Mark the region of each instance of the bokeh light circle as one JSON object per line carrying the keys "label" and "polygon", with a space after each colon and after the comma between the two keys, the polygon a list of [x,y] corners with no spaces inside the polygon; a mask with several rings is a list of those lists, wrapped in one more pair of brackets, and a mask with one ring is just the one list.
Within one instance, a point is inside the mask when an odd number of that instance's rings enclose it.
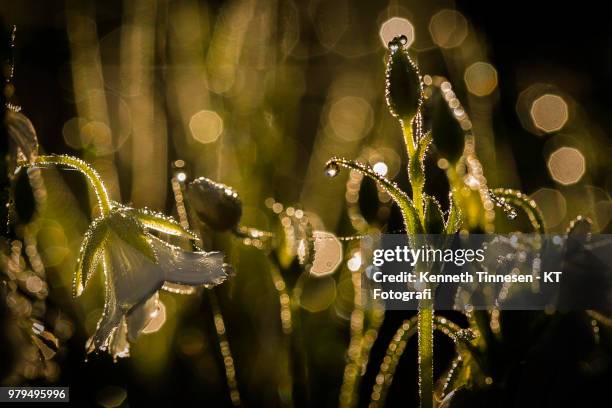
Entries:
{"label": "bokeh light circle", "polygon": [[552,153],[548,159],[547,166],[552,178],[558,183],[564,185],[569,185],[577,183],[582,177],[586,170],[586,161],[584,155],[578,149],[570,147],[561,147]]}
{"label": "bokeh light circle", "polygon": [[435,44],[442,48],[448,49],[460,46],[464,41],[468,34],[468,26],[467,21],[463,15],[455,10],[447,9],[443,9],[434,15],[430,20],[429,29],[431,36]]}
{"label": "bokeh light circle", "polygon": [[189,125],[193,138],[199,142],[205,144],[215,142],[223,132],[224,126],[222,118],[216,112],[208,110],[201,110],[193,115],[189,121]]}
{"label": "bokeh light circle", "polygon": [[555,132],[561,130],[569,119],[569,110],[568,105],[562,97],[558,95],[547,93],[534,100],[531,106],[530,112],[530,116],[535,127],[547,133]]}
{"label": "bokeh light circle", "polygon": [[388,47],[388,43],[394,38],[401,35],[405,36],[407,40],[405,47],[407,48],[411,46],[415,39],[415,30],[413,24],[408,19],[400,17],[393,17],[382,23],[379,33],[381,40],[386,48]]}
{"label": "bokeh light circle", "polygon": [[489,95],[496,89],[498,81],[498,77],[496,69],[491,64],[484,62],[475,62],[466,69],[464,76],[464,80],[469,91],[471,93],[477,96],[483,97]]}

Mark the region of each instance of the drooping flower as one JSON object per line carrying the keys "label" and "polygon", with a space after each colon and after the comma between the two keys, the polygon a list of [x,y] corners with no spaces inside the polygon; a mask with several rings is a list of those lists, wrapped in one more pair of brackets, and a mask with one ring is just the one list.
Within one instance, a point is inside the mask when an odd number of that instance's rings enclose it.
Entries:
{"label": "drooping flower", "polygon": [[106,291],[104,311],[94,334],[87,343],[87,351],[106,350],[115,357],[123,357],[129,354],[129,341],[134,340],[151,319],[152,312],[157,309],[156,293],[168,282],[182,285],[211,287],[224,281],[227,276],[223,260],[224,255],[220,252],[186,251],[163,240],[151,233],[155,231],[186,238],[195,238],[192,234],[171,218],[148,210],[138,210],[113,203],[109,214],[94,220],[86,233],[82,244],[74,281],[74,295],[79,296],[87,286],[100,263],[104,266]]}
{"label": "drooping flower", "polygon": [[129,342],[135,339],[151,321],[158,309],[157,293],[166,283],[187,287],[212,287],[227,279],[229,266],[224,264],[222,252],[186,251],[165,241],[153,233],[160,233],[187,239],[197,238],[172,218],[146,209],[136,209],[111,201],[103,182],[97,172],[85,162],[75,157],[50,155],[36,157],[29,161],[18,162],[19,167],[55,165],[73,168],[82,173],[88,180],[96,195],[101,215],[90,224],[82,242],[73,282],[73,294],[78,297],[87,286],[99,265],[103,266],[105,286],[105,300],[103,314],[98,323],[96,331],[88,341],[86,347],[88,353],[97,350],[108,351],[114,358],[129,356]]}

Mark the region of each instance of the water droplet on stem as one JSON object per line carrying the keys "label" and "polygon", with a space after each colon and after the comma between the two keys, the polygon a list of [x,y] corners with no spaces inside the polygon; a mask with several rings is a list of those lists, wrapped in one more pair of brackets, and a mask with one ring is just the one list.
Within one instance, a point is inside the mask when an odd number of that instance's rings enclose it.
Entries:
{"label": "water droplet on stem", "polygon": [[339,165],[333,162],[331,162],[327,164],[325,168],[325,175],[331,178],[336,177],[340,170]]}

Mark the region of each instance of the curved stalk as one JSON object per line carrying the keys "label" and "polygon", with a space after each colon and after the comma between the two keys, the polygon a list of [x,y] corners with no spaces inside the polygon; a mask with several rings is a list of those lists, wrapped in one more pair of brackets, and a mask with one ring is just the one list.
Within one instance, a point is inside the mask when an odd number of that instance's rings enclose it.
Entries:
{"label": "curved stalk", "polygon": [[225,324],[224,320],[215,291],[213,289],[208,292],[213,314],[214,324],[218,339],[226,375],[226,381],[229,391],[231,401],[233,406],[237,407],[241,406],[241,400],[236,378],[236,372],[232,355],[226,333]]}
{"label": "curved stalk", "polygon": [[108,215],[111,209],[111,205],[109,196],[105,186],[100,176],[94,168],[84,161],[75,157],[64,155],[43,155],[37,157],[31,162],[19,162],[17,167],[34,167],[48,165],[57,165],[70,167],[82,173],[87,179],[95,192],[99,206],[103,215]]}
{"label": "curved stalk", "polygon": [[387,394],[400,359],[406,347],[408,340],[416,333],[417,327],[417,315],[409,319],[405,320],[396,332],[388,346],[385,357],[382,362],[378,373],[375,379],[375,383],[372,390],[369,408],[376,408],[384,406]]}
{"label": "curved stalk", "polygon": [[381,175],[377,173],[367,165],[342,158],[335,157],[326,162],[326,167],[334,166],[341,166],[350,170],[354,170],[368,177],[380,185],[400,208],[403,217],[406,230],[409,235],[415,235],[424,233],[422,225],[417,211],[411,199],[393,182]]}
{"label": "curved stalk", "polygon": [[494,194],[493,195],[504,199],[507,203],[515,205],[521,208],[527,215],[535,231],[541,234],[545,234],[545,223],[541,212],[534,200],[530,199],[527,195],[519,191],[511,189],[498,188],[490,191]]}

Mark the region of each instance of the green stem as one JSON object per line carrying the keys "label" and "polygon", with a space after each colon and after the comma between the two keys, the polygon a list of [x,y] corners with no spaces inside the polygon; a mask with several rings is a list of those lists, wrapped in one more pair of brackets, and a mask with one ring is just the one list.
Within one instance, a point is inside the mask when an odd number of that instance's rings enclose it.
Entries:
{"label": "green stem", "polygon": [[110,199],[108,193],[100,176],[88,163],[78,158],[66,155],[43,155],[37,157],[31,162],[21,162],[17,164],[21,167],[31,167],[39,165],[63,165],[77,170],[83,174],[87,178],[93,189],[96,195],[98,203],[103,215],[108,215],[111,209]]}
{"label": "green stem", "polygon": [[415,150],[415,143],[412,128],[412,118],[408,119],[404,119],[400,120],[400,123],[402,130],[407,150],[408,157],[413,157]]}
{"label": "green stem", "polygon": [[434,313],[432,300],[419,300],[418,321],[418,360],[419,382],[420,408],[433,408],[433,394],[434,390],[433,371],[433,319]]}
{"label": "green stem", "polygon": [[[421,164],[413,161],[420,159],[417,156],[417,151],[412,128],[412,119],[410,120],[400,121],[408,156],[409,164],[409,175],[411,175],[410,167],[414,165],[421,166]],[[411,178],[412,197],[412,201],[417,212],[422,220],[424,216],[423,201],[423,186],[421,182],[415,182]]]}

